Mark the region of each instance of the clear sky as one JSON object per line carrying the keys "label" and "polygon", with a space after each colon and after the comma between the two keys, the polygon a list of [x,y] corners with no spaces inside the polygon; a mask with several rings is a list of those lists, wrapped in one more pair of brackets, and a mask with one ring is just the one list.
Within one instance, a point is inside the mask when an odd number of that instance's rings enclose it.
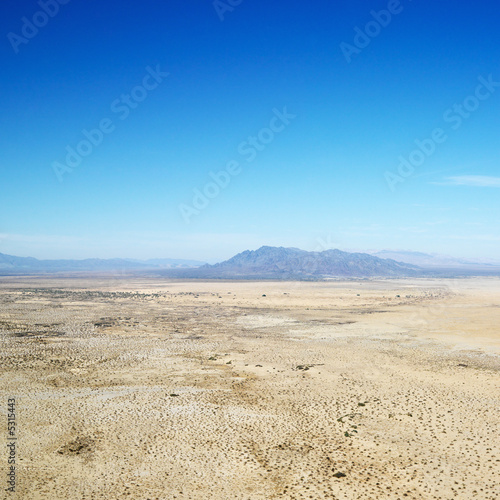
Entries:
{"label": "clear sky", "polygon": [[0,252],[42,258],[130,257],[135,258],[173,257],[217,261],[262,245],[295,246],[309,251],[334,247],[346,250],[406,249],[485,259],[500,258],[500,8],[497,2],[318,0],[314,2],[245,0],[189,1],[3,0],[0,9],[1,104],[0,135]]}

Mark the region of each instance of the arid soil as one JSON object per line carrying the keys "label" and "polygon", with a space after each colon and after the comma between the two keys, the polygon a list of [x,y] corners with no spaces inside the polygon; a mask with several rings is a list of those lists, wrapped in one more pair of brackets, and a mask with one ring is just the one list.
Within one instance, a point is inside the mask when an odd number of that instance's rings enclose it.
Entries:
{"label": "arid soil", "polygon": [[[0,497],[17,499],[388,499],[500,499],[500,280],[495,278],[452,280],[384,280],[313,282],[187,282],[107,276],[91,278],[0,278],[0,364],[2,481]],[[16,492],[7,492],[7,400],[16,400]]]}

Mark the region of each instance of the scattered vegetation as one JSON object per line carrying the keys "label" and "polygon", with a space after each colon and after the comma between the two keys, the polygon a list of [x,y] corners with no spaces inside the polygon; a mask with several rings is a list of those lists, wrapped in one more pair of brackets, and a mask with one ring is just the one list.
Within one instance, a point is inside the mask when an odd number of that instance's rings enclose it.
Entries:
{"label": "scattered vegetation", "polygon": [[65,455],[79,455],[87,452],[91,452],[94,447],[94,441],[87,437],[77,437],[75,440],[70,442],[63,446],[58,450],[58,454]]}
{"label": "scattered vegetation", "polygon": [[313,367],[318,366],[322,366],[325,364],[305,364],[303,365],[298,365],[294,368],[292,369],[297,370],[299,370],[306,371]]}

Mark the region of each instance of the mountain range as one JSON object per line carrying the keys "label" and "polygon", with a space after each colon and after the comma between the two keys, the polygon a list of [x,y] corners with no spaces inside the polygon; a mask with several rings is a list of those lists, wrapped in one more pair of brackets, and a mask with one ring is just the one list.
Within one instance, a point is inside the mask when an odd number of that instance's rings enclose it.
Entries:
{"label": "mountain range", "polygon": [[176,259],[153,259],[147,260],[125,259],[106,259],[62,260],[41,260],[30,257],[17,257],[0,253],[0,274],[35,273],[43,273],[89,271],[95,272],[122,271],[131,271],[135,270],[142,271],[168,269],[182,269],[198,267],[206,263],[194,260]]}
{"label": "mountain range", "polygon": [[446,255],[436,254],[431,254],[419,252],[399,250],[400,251],[387,250],[370,252],[371,255],[386,259],[392,259],[425,268],[432,269],[438,268],[443,269],[449,268],[454,269],[481,270],[486,270],[500,267],[500,261],[483,262],[478,260],[460,259]]}
{"label": "mountain range", "polygon": [[17,257],[0,253],[0,275],[65,273],[70,272],[114,272],[137,273],[175,278],[204,279],[280,279],[287,280],[302,279],[395,277],[456,276],[480,274],[500,275],[500,265],[476,263],[453,258],[416,252],[384,250],[373,254],[363,253],[352,253],[334,249],[317,252],[310,252],[294,248],[264,246],[256,250],[246,250],[225,261],[211,265],[200,261],[181,259],[153,259],[147,260],[125,259],[46,260],[40,260],[29,257]]}
{"label": "mountain range", "polygon": [[383,259],[364,253],[350,253],[337,250],[327,250],[320,252],[310,252],[294,248],[264,246],[255,251],[247,250],[236,255],[230,259],[217,264],[202,266],[195,270],[191,270],[188,274],[209,278],[254,278],[297,279],[310,278],[314,279],[330,277],[394,277],[417,276],[423,271],[416,266],[399,262],[389,259]]}

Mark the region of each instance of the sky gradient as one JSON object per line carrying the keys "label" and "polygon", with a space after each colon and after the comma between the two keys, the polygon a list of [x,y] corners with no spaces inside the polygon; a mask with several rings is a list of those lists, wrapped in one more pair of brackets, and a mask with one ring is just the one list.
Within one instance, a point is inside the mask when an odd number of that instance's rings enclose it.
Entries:
{"label": "sky gradient", "polygon": [[1,147],[0,244],[1,253],[42,258],[188,258],[214,262],[262,245],[293,246],[309,250],[358,250],[405,249],[487,260],[499,258],[500,238],[500,8],[493,2],[339,1],[296,2],[232,1],[107,2],[72,0],[59,1],[3,0],[0,19],[1,93],[0,143]]}

